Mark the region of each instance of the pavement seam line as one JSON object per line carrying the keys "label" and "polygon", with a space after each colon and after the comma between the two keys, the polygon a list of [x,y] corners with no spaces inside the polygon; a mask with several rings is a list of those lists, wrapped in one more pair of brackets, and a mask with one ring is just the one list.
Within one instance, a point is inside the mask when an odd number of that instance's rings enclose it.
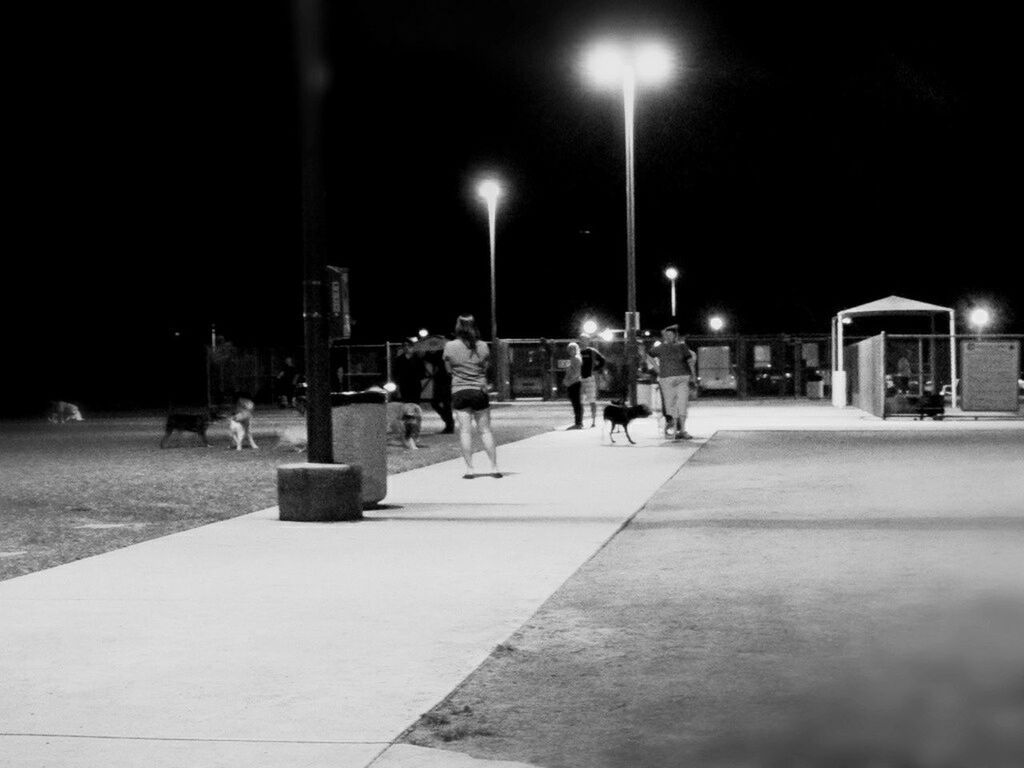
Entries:
{"label": "pavement seam line", "polygon": [[0,738],[12,737],[87,739],[108,740],[182,742],[199,743],[241,743],[264,744],[299,744],[342,745],[356,744],[373,745],[388,745],[392,742],[380,740],[338,740],[262,739],[218,738],[183,737],[141,736],[86,734],[9,732],[0,732]]}

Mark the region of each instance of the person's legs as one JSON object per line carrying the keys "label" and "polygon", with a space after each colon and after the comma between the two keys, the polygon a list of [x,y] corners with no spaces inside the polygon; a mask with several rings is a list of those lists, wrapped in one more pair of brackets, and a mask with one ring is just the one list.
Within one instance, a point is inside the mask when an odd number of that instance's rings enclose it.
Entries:
{"label": "person's legs", "polygon": [[443,395],[435,395],[435,399],[431,400],[431,406],[441,419],[444,425],[443,432],[450,433],[454,431],[454,422],[450,402],[448,398]]}
{"label": "person's legs", "polygon": [[574,427],[578,428],[582,426],[582,407],[580,397],[581,384],[578,382],[567,387],[567,393],[572,406],[574,417]]}
{"label": "person's legs", "polygon": [[473,474],[472,453],[472,428],[473,418],[471,410],[457,410],[455,416],[459,430],[460,444],[463,456],[467,469],[467,474]]}
{"label": "person's legs", "polygon": [[490,424],[490,412],[488,408],[475,413],[476,424],[479,431],[484,448],[490,462],[493,474],[500,474],[498,468],[496,452],[496,446]]}
{"label": "person's legs", "polygon": [[584,405],[589,405],[589,409],[591,414],[591,427],[596,427],[596,414],[597,410],[596,395],[596,381],[594,377],[589,377],[581,381],[581,400]]}
{"label": "person's legs", "polygon": [[677,423],[678,413],[677,409],[678,387],[678,382],[682,377],[665,377],[660,380],[661,389],[663,400],[664,413],[666,420],[666,424],[678,429]]}
{"label": "person's legs", "polygon": [[676,406],[677,410],[677,436],[687,437],[685,426],[688,411],[689,389],[689,376],[682,376],[677,386]]}

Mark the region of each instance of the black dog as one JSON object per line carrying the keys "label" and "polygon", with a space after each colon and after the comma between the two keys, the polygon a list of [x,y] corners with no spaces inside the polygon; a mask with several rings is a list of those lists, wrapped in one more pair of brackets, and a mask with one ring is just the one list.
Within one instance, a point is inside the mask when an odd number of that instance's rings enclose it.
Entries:
{"label": "black dog", "polygon": [[605,407],[603,411],[603,419],[612,424],[609,434],[610,441],[614,443],[613,433],[621,426],[629,442],[635,444],[628,432],[628,424],[635,418],[645,418],[651,415],[651,409],[645,405],[628,406],[618,403],[614,403]]}
{"label": "black dog", "polygon": [[160,448],[166,448],[173,433],[190,432],[196,433],[204,446],[211,447],[206,436],[207,430],[211,422],[223,419],[221,414],[211,409],[208,413],[172,413],[168,415],[165,427],[165,434],[160,443]]}

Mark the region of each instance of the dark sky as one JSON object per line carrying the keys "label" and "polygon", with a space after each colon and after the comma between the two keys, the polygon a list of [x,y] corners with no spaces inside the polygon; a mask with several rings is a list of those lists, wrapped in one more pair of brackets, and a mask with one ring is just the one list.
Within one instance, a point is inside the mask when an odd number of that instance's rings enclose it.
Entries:
{"label": "dark sky", "polygon": [[[493,168],[508,182],[498,222],[498,328],[503,337],[564,336],[590,311],[620,326],[626,295],[624,161],[621,101],[586,86],[577,67],[584,45],[603,33],[649,32],[675,46],[683,66],[671,85],[639,96],[636,132],[638,297],[644,325],[659,326],[669,315],[665,264],[681,268],[679,320],[693,331],[710,310],[725,312],[738,332],[826,332],[836,310],[895,293],[945,305],[993,301],[1003,330],[1024,332],[1024,281],[1015,223],[1020,165],[1016,44],[1013,27],[994,4],[682,2],[557,2],[553,0],[353,0],[327,4],[333,76],[326,131],[330,262],[350,266],[357,338],[397,338],[422,326],[446,331],[458,312],[475,312],[486,327],[489,302],[486,215],[471,191],[479,172]],[[301,256],[297,110],[290,7],[287,3],[155,3],[112,9],[84,5],[27,9],[10,23],[27,44],[12,93],[18,138],[9,151],[18,166],[4,305],[9,344],[26,365],[77,371],[123,363],[175,330],[196,334],[212,322],[237,344],[301,344]]]}

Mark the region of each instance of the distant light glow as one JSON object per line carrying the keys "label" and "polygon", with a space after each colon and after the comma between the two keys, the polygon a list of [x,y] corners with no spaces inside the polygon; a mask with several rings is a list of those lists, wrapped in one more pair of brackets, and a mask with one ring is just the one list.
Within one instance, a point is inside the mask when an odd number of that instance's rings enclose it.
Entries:
{"label": "distant light glow", "polygon": [[986,308],[979,307],[972,310],[969,315],[969,321],[972,326],[981,329],[988,325],[991,321],[991,314]]}
{"label": "distant light glow", "polygon": [[386,392],[391,393],[395,392],[397,390],[397,386],[394,382],[388,381],[383,386],[383,388]]}
{"label": "distant light glow", "polygon": [[660,346],[662,342],[660,340],[656,340],[653,345],[655,348]]}
{"label": "distant light glow", "polygon": [[429,334],[427,329],[423,328],[418,331],[418,335],[420,339],[422,339],[426,338]]}
{"label": "distant light glow", "polygon": [[844,316],[842,319],[842,324],[844,325],[848,325],[852,324],[853,320],[852,318],[848,316]]}
{"label": "distant light glow", "polygon": [[708,322],[709,328],[713,331],[717,332],[722,330],[725,326],[725,322],[723,318],[717,315],[710,318]]}
{"label": "distant light glow", "polygon": [[675,267],[671,266],[666,268],[664,273],[666,277],[670,280],[675,280],[678,278],[679,274],[678,270]]}
{"label": "distant light glow", "polygon": [[582,325],[583,334],[592,335],[597,332],[598,326],[597,322],[592,319],[587,319]]}
{"label": "distant light glow", "polygon": [[605,341],[608,342],[612,341],[614,337],[614,332],[610,329],[604,329],[599,335],[600,338]]}
{"label": "distant light glow", "polygon": [[477,195],[492,205],[501,195],[501,187],[497,181],[493,179],[485,179],[477,186]]}

